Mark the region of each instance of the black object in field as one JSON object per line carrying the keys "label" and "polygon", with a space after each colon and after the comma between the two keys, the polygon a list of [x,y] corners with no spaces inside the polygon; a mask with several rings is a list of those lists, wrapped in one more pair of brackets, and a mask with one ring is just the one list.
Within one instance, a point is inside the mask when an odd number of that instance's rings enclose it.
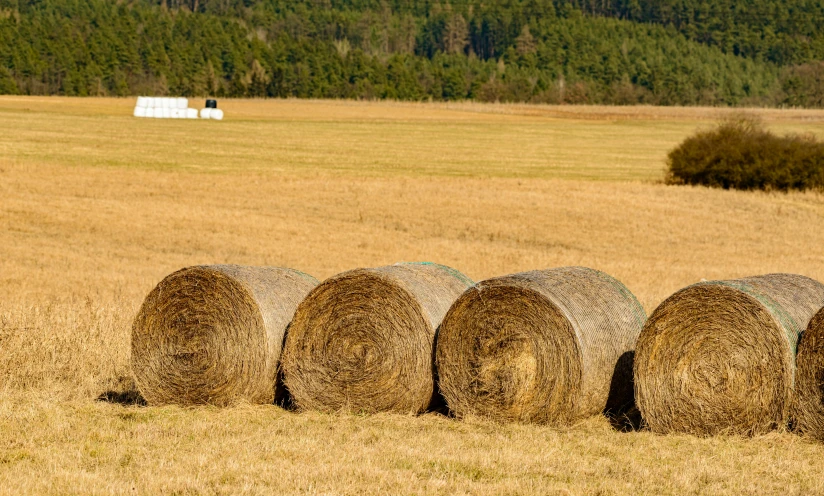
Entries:
{"label": "black object in field", "polygon": [[217,108],[217,101],[213,99],[207,99],[206,102],[206,108],[210,108],[215,109]]}

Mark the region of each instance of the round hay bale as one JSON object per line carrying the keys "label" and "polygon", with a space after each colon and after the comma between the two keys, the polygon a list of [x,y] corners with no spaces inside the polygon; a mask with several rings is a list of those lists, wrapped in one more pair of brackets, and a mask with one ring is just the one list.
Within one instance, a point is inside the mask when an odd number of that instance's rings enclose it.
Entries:
{"label": "round hay bale", "polygon": [[794,403],[793,414],[796,430],[800,433],[808,435],[820,441],[824,441],[824,308],[821,308],[810,321],[800,340],[796,361],[796,399]]}
{"label": "round hay bale", "polygon": [[734,280],[702,282],[680,290],[668,298],[654,311],[643,330],[636,347],[635,368],[636,395],[640,411],[650,429],[657,433],[681,432],[704,436],[722,433],[754,436],[786,425],[792,398],[797,340],[815,311],[824,305],[824,285],[804,276],[789,274],[770,274]]}
{"label": "round hay bale", "polygon": [[457,271],[441,265],[425,263],[408,263],[376,268],[357,269],[334,276],[317,286],[298,307],[287,337],[282,358],[284,381],[295,405],[301,409],[335,411],[421,413],[437,402],[432,356],[435,331],[451,304],[472,282]]}
{"label": "round hay bale", "polygon": [[222,120],[224,115],[222,110],[220,109],[215,108],[210,110],[209,117],[211,119],[218,120]]}
{"label": "round hay bale", "polygon": [[204,108],[200,110],[200,118],[203,119],[208,119],[210,118],[210,114],[212,109],[208,108]]}
{"label": "round hay bale", "polygon": [[504,421],[564,424],[602,412],[606,409],[632,405],[632,350],[646,318],[643,307],[625,286],[607,274],[583,267],[564,267],[515,274],[483,281],[468,290],[453,304],[439,329],[435,356],[440,389],[450,409],[458,416],[474,415]]}
{"label": "round hay bale", "polygon": [[132,368],[138,389],[149,404],[211,404],[223,406],[240,402],[259,403],[272,403],[275,398],[277,367],[285,332],[295,310],[302,299],[318,282],[312,277],[291,269],[268,267],[247,267],[232,265],[214,265],[184,268],[167,276],[149,293],[134,321],[132,332]]}

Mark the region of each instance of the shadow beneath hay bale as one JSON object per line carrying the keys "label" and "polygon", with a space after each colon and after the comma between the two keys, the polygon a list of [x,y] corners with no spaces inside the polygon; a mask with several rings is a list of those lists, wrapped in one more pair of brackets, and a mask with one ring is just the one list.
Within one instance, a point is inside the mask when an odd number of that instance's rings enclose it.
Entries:
{"label": "shadow beneath hay bale", "polygon": [[434,382],[433,397],[425,413],[433,413],[445,416],[451,418],[455,418],[454,414],[448,407],[446,400],[441,391],[438,370],[436,364],[436,354],[438,338],[440,333],[440,326],[438,326],[434,335],[431,355],[432,373]]}
{"label": "shadow beneath hay bale", "polygon": [[[296,412],[297,409],[292,396],[285,384],[285,380],[282,365],[279,360],[278,364],[275,383],[274,396],[274,404],[288,411]],[[285,328],[281,344],[281,359],[282,357],[282,350],[285,349],[287,337],[292,324],[290,322]]]}
{"label": "shadow beneath hay bale", "polygon": [[293,398],[289,391],[285,385],[283,372],[281,368],[278,368],[275,385],[274,398],[274,404],[288,411],[297,411],[297,407],[294,403]]}
{"label": "shadow beneath hay bale", "polygon": [[147,404],[145,400],[140,393],[136,390],[116,391],[118,390],[110,390],[103,393],[96,398],[96,401],[118,404],[125,406],[146,406]]}
{"label": "shadow beneath hay bale", "polygon": [[640,430],[643,424],[641,414],[636,405],[634,393],[634,378],[633,374],[634,356],[634,351],[628,351],[621,355],[616,364],[611,381],[609,394],[606,406],[603,412],[614,429],[621,432],[630,432]]}
{"label": "shadow beneath hay bale", "polygon": [[443,397],[438,386],[437,378],[436,376],[435,388],[432,400],[425,413],[432,414],[436,414],[451,418],[454,418],[454,414],[449,408],[444,397]]}
{"label": "shadow beneath hay bale", "polygon": [[617,414],[610,412],[604,412],[607,419],[614,430],[626,433],[640,431],[643,427],[643,420],[640,411],[635,407],[632,408],[624,412]]}
{"label": "shadow beneath hay bale", "polygon": [[123,405],[126,406],[146,406],[147,403],[138,390],[133,378],[123,376],[110,381],[110,388],[97,397],[96,401]]}

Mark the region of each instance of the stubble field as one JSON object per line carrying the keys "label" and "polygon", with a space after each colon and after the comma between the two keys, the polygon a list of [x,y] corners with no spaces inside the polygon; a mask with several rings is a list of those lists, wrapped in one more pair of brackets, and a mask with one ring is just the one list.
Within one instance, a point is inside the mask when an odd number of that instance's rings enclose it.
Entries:
{"label": "stubble field", "polygon": [[[0,97],[0,494],[270,494],[448,493],[453,494],[824,493],[824,447],[785,432],[750,439],[723,437],[709,439],[616,431],[601,417],[564,429],[522,425],[497,425],[478,418],[463,423],[436,414],[360,416],[286,412],[274,406],[242,406],[226,409],[135,406],[129,367],[130,323],[147,292],[169,272],[193,264],[228,263],[295,267],[322,279],[347,269],[406,261],[433,261],[451,266],[477,280],[518,271],[566,265],[587,265],[619,278],[637,295],[648,312],[674,291],[695,281],[783,271],[824,279],[824,197],[814,193],[764,194],[662,185],[666,152],[698,128],[708,127],[727,111],[715,109],[281,101],[219,101],[227,116],[223,122],[131,118],[133,100]],[[810,132],[824,138],[824,111],[759,111],[769,127],[780,132]]]}

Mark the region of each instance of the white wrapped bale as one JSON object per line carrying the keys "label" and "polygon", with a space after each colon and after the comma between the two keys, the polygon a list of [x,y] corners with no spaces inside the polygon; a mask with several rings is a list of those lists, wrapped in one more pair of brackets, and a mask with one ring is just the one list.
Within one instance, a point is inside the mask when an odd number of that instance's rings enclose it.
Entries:
{"label": "white wrapped bale", "polygon": [[223,111],[220,109],[215,108],[211,110],[209,114],[210,119],[218,120],[222,120],[223,118]]}
{"label": "white wrapped bale", "polygon": [[187,108],[186,111],[186,118],[191,119],[197,119],[198,117],[198,113],[197,109],[191,108]]}
{"label": "white wrapped bale", "polygon": [[170,109],[171,114],[171,118],[175,119],[180,118],[180,109],[176,108],[171,108],[173,109]]}
{"label": "white wrapped bale", "polygon": [[145,108],[149,106],[149,98],[141,96],[139,96],[137,100],[137,102],[136,107]]}
{"label": "white wrapped bale", "polygon": [[134,109],[134,114],[132,114],[136,117],[146,117],[147,108],[140,106],[136,106]]}
{"label": "white wrapped bale", "polygon": [[144,117],[150,118],[154,118],[155,116],[155,108],[153,107],[150,107],[146,108]]}
{"label": "white wrapped bale", "polygon": [[177,98],[177,107],[180,109],[187,109],[188,107],[188,100],[187,98],[179,97],[181,98]]}
{"label": "white wrapped bale", "polygon": [[203,119],[209,119],[210,117],[210,113],[212,109],[208,108],[202,108],[200,112],[200,117]]}
{"label": "white wrapped bale", "polygon": [[159,97],[153,97],[151,98],[152,102],[151,106],[155,108],[162,108],[162,99]]}
{"label": "white wrapped bale", "polygon": [[161,104],[163,108],[171,108],[171,101],[172,99],[168,97],[162,97],[161,100]]}

